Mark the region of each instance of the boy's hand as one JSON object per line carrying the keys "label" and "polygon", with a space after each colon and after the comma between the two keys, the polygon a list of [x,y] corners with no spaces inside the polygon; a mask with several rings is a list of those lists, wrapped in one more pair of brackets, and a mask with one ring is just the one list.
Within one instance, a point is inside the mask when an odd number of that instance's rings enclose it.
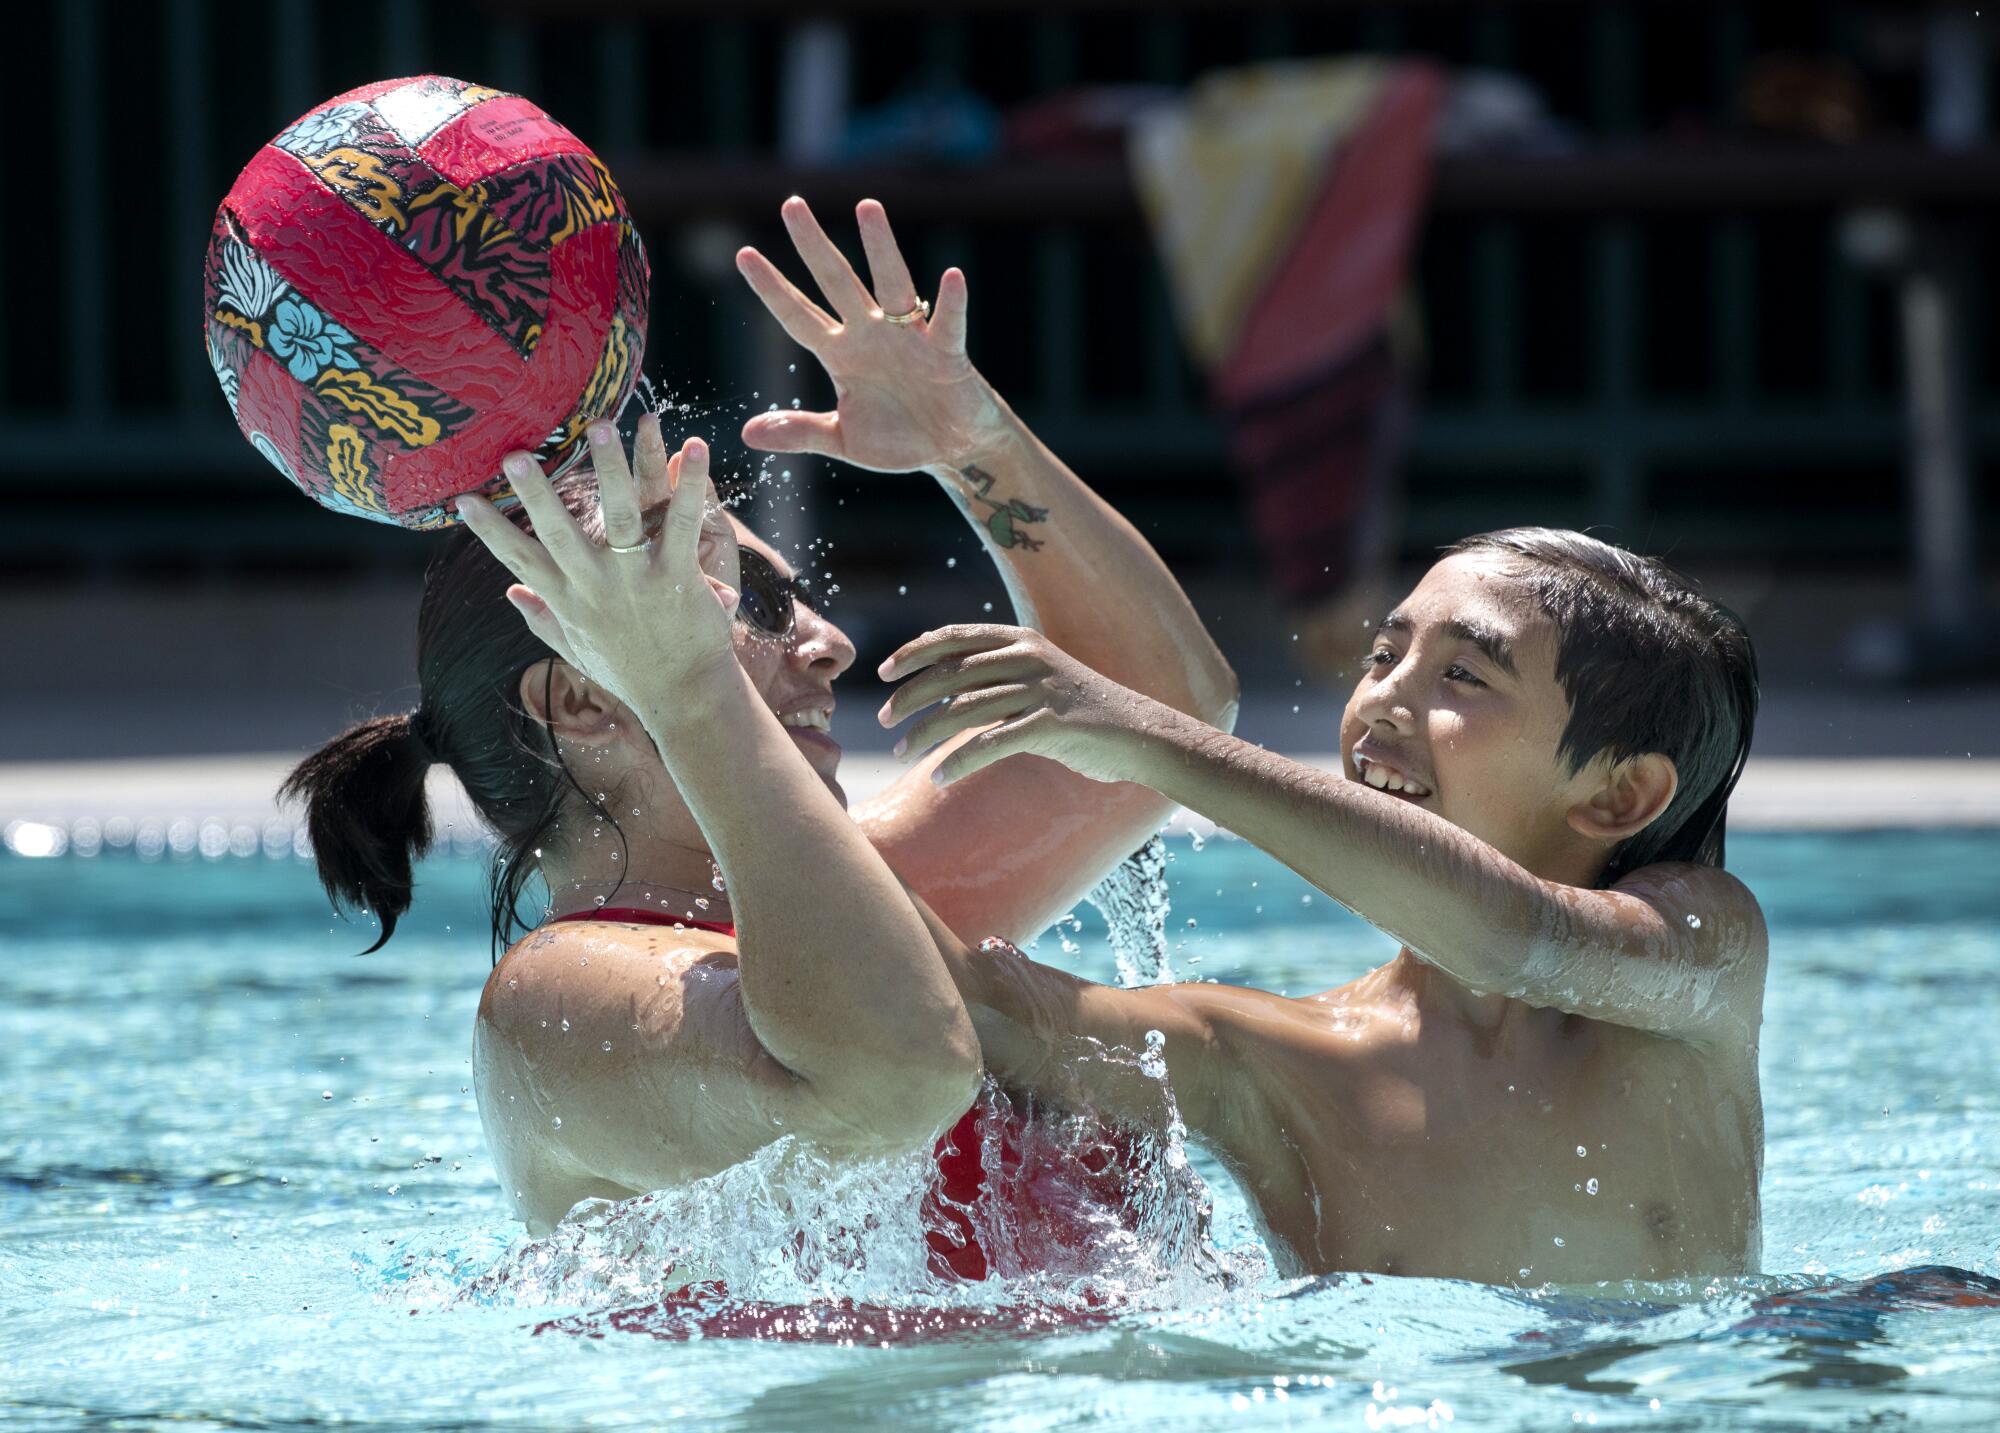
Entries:
{"label": "boy's hand", "polygon": [[937,629],[911,641],[882,663],[877,672],[886,681],[905,681],[877,713],[885,728],[942,701],[941,708],[919,721],[893,748],[900,758],[923,751],[963,731],[998,723],[948,754],[933,773],[932,781],[945,786],[1006,756],[1025,752],[1054,760],[1084,776],[1106,782],[1138,779],[1137,758],[1143,737],[1165,711],[1157,702],[1119,685],[1073,659],[1035,630],[996,624],[962,624]]}
{"label": "boy's hand", "polygon": [[787,333],[818,360],[835,386],[836,408],[830,413],[770,412],[750,418],[742,432],[747,446],[770,452],[812,452],[876,471],[899,472],[942,466],[959,467],[1007,440],[1003,408],[966,356],[966,283],[961,270],[945,270],[930,315],[896,323],[891,317],[918,313],[920,299],[880,203],[864,199],[855,211],[873,282],[872,293],[823,230],[804,200],[794,196],[781,209],[789,234],[832,314],[812,302],[754,247],[737,253],[738,269]]}

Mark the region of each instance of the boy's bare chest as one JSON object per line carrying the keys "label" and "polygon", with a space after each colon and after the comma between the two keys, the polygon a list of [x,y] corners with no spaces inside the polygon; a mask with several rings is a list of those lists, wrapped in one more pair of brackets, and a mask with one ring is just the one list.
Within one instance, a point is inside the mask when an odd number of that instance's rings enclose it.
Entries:
{"label": "boy's bare chest", "polygon": [[1421,1030],[1390,1022],[1347,1041],[1321,1079],[1305,1084],[1283,1118],[1286,1151],[1259,1202],[1273,1228],[1316,1269],[1361,1269],[1506,1281],[1530,1278],[1660,1277],[1714,1255],[1717,1243],[1741,1245],[1744,1223],[1754,1224],[1756,1146],[1761,1133],[1720,1105],[1713,1072],[1670,1043],[1557,1015],[1534,1039],[1490,1040],[1460,1028]]}

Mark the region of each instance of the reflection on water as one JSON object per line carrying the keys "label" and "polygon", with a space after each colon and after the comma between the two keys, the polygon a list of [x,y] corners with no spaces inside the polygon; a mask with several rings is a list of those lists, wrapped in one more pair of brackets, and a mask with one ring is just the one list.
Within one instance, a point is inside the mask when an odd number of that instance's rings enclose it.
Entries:
{"label": "reflection on water", "polygon": [[[1291,1282],[1270,1275],[1243,1196],[1210,1157],[1176,1144],[1165,1099],[1135,1152],[1093,1127],[1048,1125],[999,1163],[1004,1178],[1073,1178],[1076,1164],[1133,1159],[1112,1219],[1088,1204],[1051,1277],[939,1288],[911,1256],[925,1165],[876,1171],[865,1188],[784,1151],[693,1198],[590,1208],[561,1241],[523,1242],[503,1209],[469,1089],[470,1020],[487,967],[478,866],[462,858],[425,865],[417,903],[390,949],[356,958],[372,935],[330,919],[310,867],[286,856],[0,858],[0,1258],[0,1428],[57,1424],[655,1426],[1246,1427],[1318,1421],[1368,1428],[2000,1426],[2000,1179],[1999,1020],[2000,833],[1740,837],[1730,856],[1769,912],[1774,954],[1762,1052],[1767,1123],[1765,1277],[1713,1283],[1528,1290],[1351,1275]],[[1238,842],[1170,843],[1176,965],[1281,989],[1325,989],[1381,960],[1385,942]],[[1074,955],[1039,949],[1096,979],[1119,979],[1118,955],[1085,909]],[[667,1285],[698,1253],[742,1286],[674,1304]],[[1076,1050],[1075,1071],[1145,1080],[1146,1055]],[[999,1213],[996,1250],[1023,1231]],[[1161,951],[1153,926],[1126,949]]]}

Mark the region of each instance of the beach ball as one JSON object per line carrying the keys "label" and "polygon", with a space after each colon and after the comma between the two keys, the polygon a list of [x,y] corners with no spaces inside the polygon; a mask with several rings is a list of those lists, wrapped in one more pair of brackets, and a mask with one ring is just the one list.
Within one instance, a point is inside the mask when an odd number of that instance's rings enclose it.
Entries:
{"label": "beach ball", "polygon": [[509,450],[531,450],[555,473],[582,454],[587,423],[620,412],[637,381],[644,344],[650,273],[644,248],[609,171],[583,143],[527,99],[437,75],[368,84],[316,107],[260,149],[220,204],[204,263],[204,324],[208,355],[237,423],[252,445],[299,489],[329,509],[417,529],[455,523],[449,500],[466,491],[506,492],[498,463]]}

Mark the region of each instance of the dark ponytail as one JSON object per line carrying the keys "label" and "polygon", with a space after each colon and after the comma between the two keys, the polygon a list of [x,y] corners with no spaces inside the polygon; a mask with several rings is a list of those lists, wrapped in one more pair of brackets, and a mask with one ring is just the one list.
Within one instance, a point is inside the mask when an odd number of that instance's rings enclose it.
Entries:
{"label": "dark ponytail", "polygon": [[[348,729],[300,764],[281,788],[282,797],[302,800],[321,880],[337,909],[367,905],[383,920],[379,950],[412,900],[412,861],[425,855],[433,836],[423,783],[433,761],[448,764],[477,810],[499,837],[487,881],[492,946],[495,960],[517,930],[532,927],[517,909],[544,851],[560,845],[563,814],[575,800],[624,838],[610,806],[576,782],[546,726],[523,708],[519,695],[522,673],[543,661],[552,685],[554,653],[529,628],[504,594],[515,578],[467,529],[450,531],[427,569],[418,614],[418,675],[422,698],[416,713],[375,718]],[[602,541],[594,477],[586,466],[557,481],[556,489],[591,541]],[[519,511],[509,515],[526,530],[532,529]]]}
{"label": "dark ponytail", "polygon": [[415,728],[415,713],[374,718],[351,728],[299,763],[280,788],[280,799],[302,801],[320,880],[337,911],[374,911],[381,919],[381,934],[367,954],[386,944],[413,897],[412,864],[428,852],[434,836],[424,789],[432,757]]}

